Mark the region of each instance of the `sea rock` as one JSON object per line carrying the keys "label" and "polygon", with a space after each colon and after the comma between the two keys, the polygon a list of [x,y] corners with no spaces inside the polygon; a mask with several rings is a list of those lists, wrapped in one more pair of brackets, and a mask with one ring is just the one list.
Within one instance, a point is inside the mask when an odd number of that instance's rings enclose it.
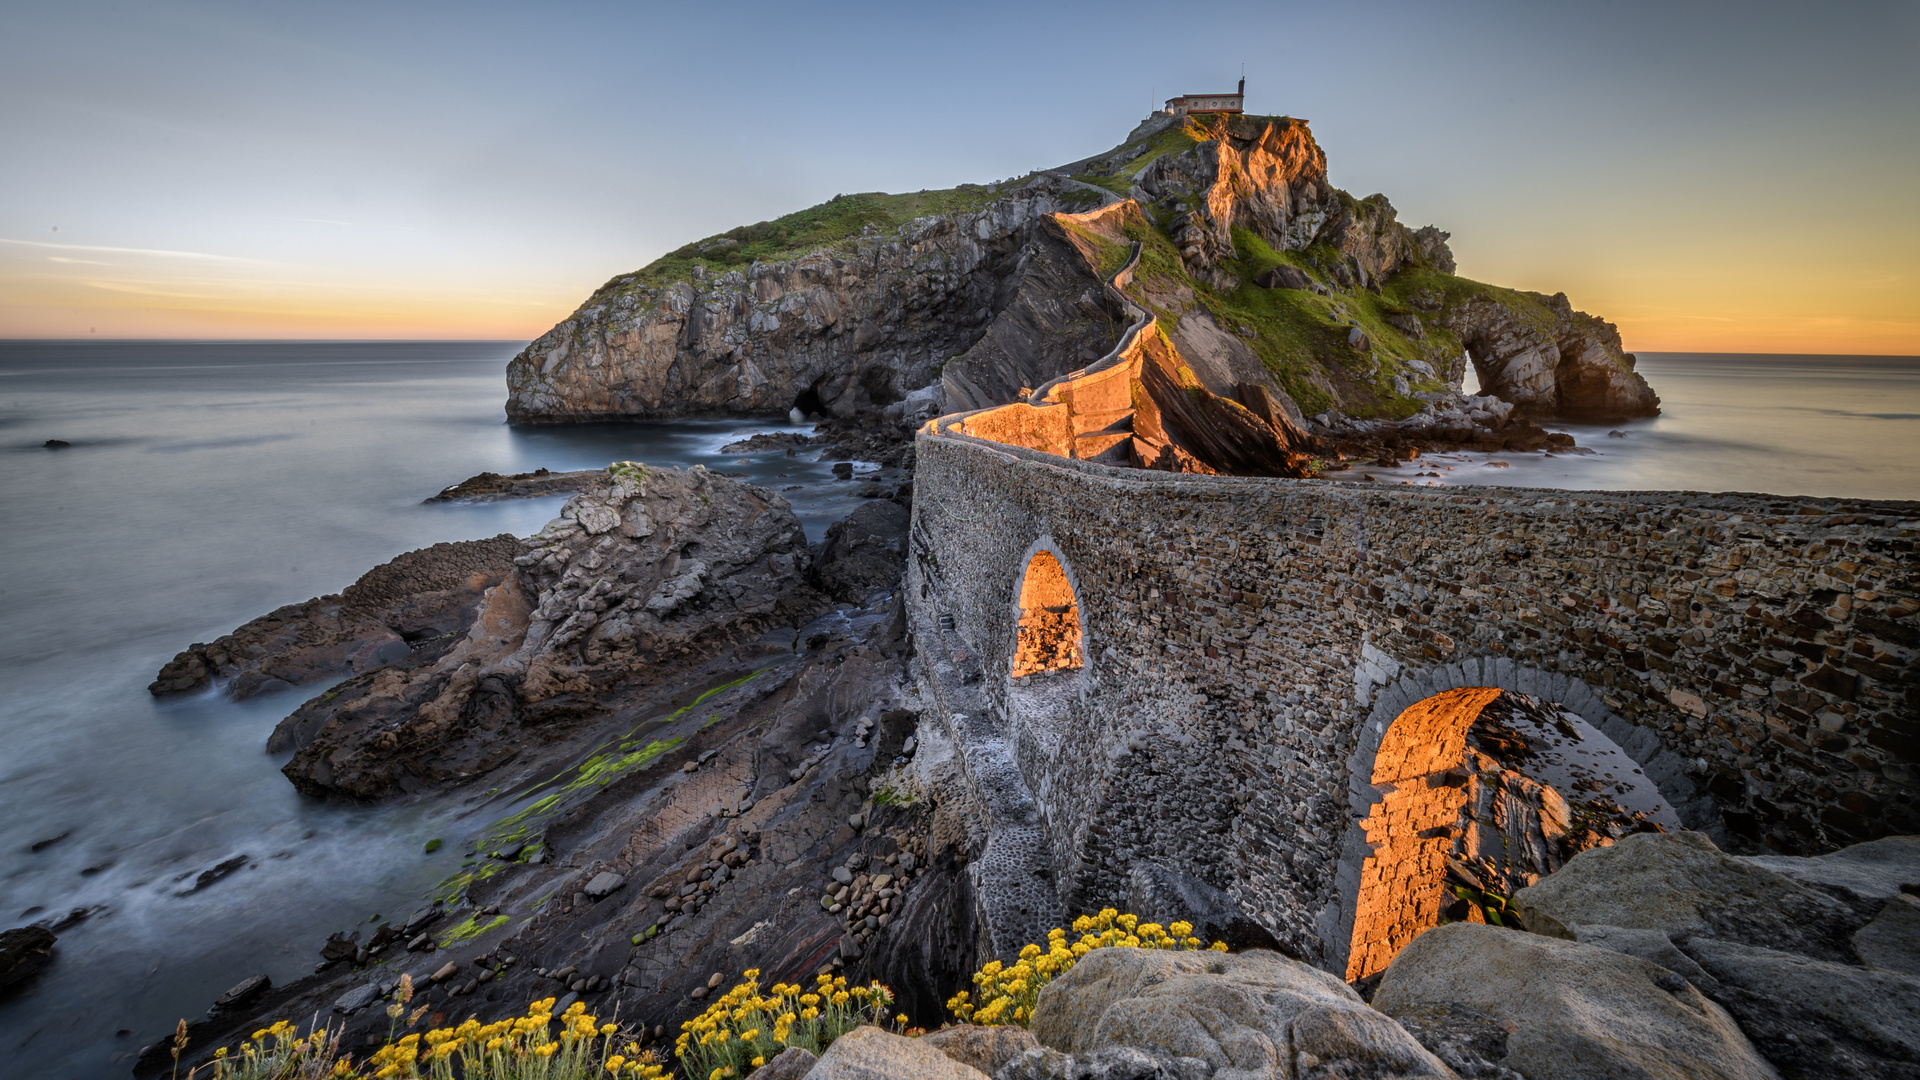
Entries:
{"label": "sea rock", "polygon": [[910,520],[910,511],[895,501],[877,499],[863,503],[845,518],[829,526],[813,568],[822,590],[842,600],[859,601],[875,590],[891,588],[898,584],[902,572],[905,540]]}
{"label": "sea rock", "polygon": [[0,989],[4,989],[24,980],[41,969],[51,957],[57,937],[51,930],[38,926],[24,926],[0,932]]}
{"label": "sea rock", "polygon": [[505,578],[487,590],[464,634],[433,662],[369,673],[302,707],[277,726],[273,743],[296,751],[282,771],[306,794],[338,793],[364,798],[484,773],[521,751],[523,729],[577,709],[599,680],[627,674],[637,662],[698,655],[708,641],[766,623],[803,582],[808,556],[801,524],[779,495],[695,468],[682,471],[619,462],[564,505],[559,517],[525,542]]}
{"label": "sea rock", "polygon": [[1690,939],[1684,948],[1721,983],[1713,996],[1733,1014],[1755,1045],[1788,1075],[1847,1078],[1920,1076],[1920,979],[1895,972],[1856,967],[1703,936]]}
{"label": "sea rock", "polygon": [[1634,354],[1626,353],[1615,325],[1572,308],[1563,292],[1552,296],[1488,289],[1448,302],[1427,316],[1455,334],[1472,357],[1483,391],[1517,406],[1522,416],[1537,419],[1556,417],[1604,422],[1659,414],[1659,398],[1636,371]]}
{"label": "sea rock", "polygon": [[280,685],[300,685],[324,678],[363,673],[410,657],[409,642],[432,640],[460,631],[470,623],[484,593],[511,572],[513,559],[523,550],[519,539],[504,533],[491,539],[437,544],[405,554],[368,572],[344,591],[280,608],[206,644],[194,644],[166,664],[148,689],[156,696],[195,690],[217,679],[227,683],[229,695],[242,699]]}
{"label": "sea rock", "polygon": [[952,1059],[994,1076],[1012,1060],[1038,1045],[1034,1036],[1027,1029],[1012,1025],[988,1026],[969,1024],[958,1024],[932,1032],[922,1037],[922,1044],[936,1048]]}
{"label": "sea rock", "polygon": [[1848,963],[1853,959],[1849,937],[1865,922],[1853,909],[1832,897],[1751,862],[1721,852],[1703,833],[1633,834],[1608,847],[1590,849],[1571,858],[1560,871],[1515,894],[1511,903],[1529,931],[1573,939],[1576,926],[1595,925],[1660,931],[1679,943],[1698,934]]}
{"label": "sea rock", "polygon": [[1381,1076],[1447,1076],[1447,1068],[1398,1026],[1368,1007],[1351,988],[1334,976],[1271,952],[1258,950],[1235,954],[1113,948],[1090,951],[1074,968],[1042,989],[1030,1027],[1042,1046],[1079,1057],[1117,1046],[1203,1061],[1212,1068],[1250,1077],[1288,1075],[1307,1056],[1318,1062],[1364,1061]]}
{"label": "sea rock", "polygon": [[556,473],[541,467],[531,472],[508,475],[486,472],[479,473],[424,500],[426,504],[450,502],[487,502],[521,498],[532,498],[577,491],[598,477],[602,470],[584,470]]}
{"label": "sea rock", "polygon": [[903,1037],[869,1026],[863,1026],[843,1034],[830,1045],[806,1076],[808,1080],[985,1080],[988,1074],[953,1059],[922,1040]]}
{"label": "sea rock", "polygon": [[1492,1063],[1519,1072],[1531,1080],[1619,1080],[1683,1076],[1721,1080],[1772,1080],[1775,1074],[1726,1013],[1687,982],[1652,963],[1598,947],[1472,923],[1439,926],[1420,935],[1397,956],[1379,985],[1372,1005],[1389,1015],[1428,1016],[1423,1010],[1468,1008],[1495,1018],[1507,1032],[1506,1057]]}
{"label": "sea rock", "polygon": [[231,988],[214,1001],[210,1014],[215,1015],[242,1009],[256,1001],[272,987],[272,980],[266,974],[260,974],[248,978]]}

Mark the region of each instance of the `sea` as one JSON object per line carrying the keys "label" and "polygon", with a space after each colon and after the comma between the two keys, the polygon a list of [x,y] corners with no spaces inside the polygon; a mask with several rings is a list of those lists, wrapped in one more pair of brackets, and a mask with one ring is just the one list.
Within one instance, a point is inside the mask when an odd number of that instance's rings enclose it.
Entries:
{"label": "sea", "polygon": [[[457,870],[464,834],[481,825],[432,804],[353,805],[299,797],[263,746],[274,724],[320,686],[233,702],[212,691],[156,700],[145,686],[174,654],[282,605],[337,591],[394,554],[440,541],[534,532],[557,513],[564,497],[474,504],[423,504],[423,499],[475,473],[596,468],[615,460],[704,466],[786,492],[813,540],[860,501],[860,478],[837,482],[819,450],[728,456],[720,448],[751,432],[811,429],[782,420],[711,420],[509,428],[504,421],[504,366],[522,342],[0,342],[0,794],[0,928],[62,920],[55,962],[0,998],[0,1074],[39,1078],[126,1077],[136,1054],[244,978],[264,972],[279,985],[311,972],[326,934],[416,910],[428,888]],[[1358,469],[1381,483],[1499,484],[1578,489],[1671,488],[1920,500],[1920,357],[1641,354],[1641,370],[1664,400],[1661,417],[1617,425],[1565,427],[1590,454],[1437,454],[1400,467]],[[242,867],[199,888],[202,874],[243,855]]]}

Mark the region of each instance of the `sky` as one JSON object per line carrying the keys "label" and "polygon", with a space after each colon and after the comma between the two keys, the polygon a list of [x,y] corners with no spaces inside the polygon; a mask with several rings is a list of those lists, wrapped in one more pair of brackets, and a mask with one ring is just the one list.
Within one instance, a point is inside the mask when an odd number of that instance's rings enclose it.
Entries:
{"label": "sky", "polygon": [[1245,65],[1250,111],[1305,117],[1328,155],[1332,182],[1356,194],[1387,193],[1406,224],[1447,229],[1463,275],[1512,287],[1568,294],[1576,306],[1618,323],[1630,350],[1920,355],[1920,2],[1798,4],[1657,2],[1512,3],[914,4],[273,2],[0,0],[0,338],[533,338],[570,313],[594,287],[689,241],[855,191],[906,191],[1004,179],[1116,146],[1160,98],[1231,87]]}

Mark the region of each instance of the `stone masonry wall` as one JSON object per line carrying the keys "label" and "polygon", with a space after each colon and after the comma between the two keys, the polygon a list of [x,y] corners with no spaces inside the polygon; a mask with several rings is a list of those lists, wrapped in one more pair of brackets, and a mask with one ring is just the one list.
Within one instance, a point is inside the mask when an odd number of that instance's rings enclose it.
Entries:
{"label": "stone masonry wall", "polygon": [[[1686,822],[1736,849],[1811,853],[1888,832],[1917,832],[1915,768],[1920,755],[1920,685],[1911,662],[1920,640],[1920,504],[1697,493],[1434,488],[1145,473],[1097,466],[951,435],[921,434],[908,574],[910,599],[928,619],[952,619],[1044,816],[1060,898],[1075,911],[1124,900],[1132,866],[1149,860],[1224,888],[1287,947],[1344,970],[1359,871],[1372,851],[1358,824],[1386,793],[1369,783],[1388,725],[1409,705],[1451,686],[1500,685],[1561,703],[1604,731],[1639,761]],[[1074,584],[1086,666],[1039,708],[1011,680],[1020,569],[1040,545],[1056,553]]]}

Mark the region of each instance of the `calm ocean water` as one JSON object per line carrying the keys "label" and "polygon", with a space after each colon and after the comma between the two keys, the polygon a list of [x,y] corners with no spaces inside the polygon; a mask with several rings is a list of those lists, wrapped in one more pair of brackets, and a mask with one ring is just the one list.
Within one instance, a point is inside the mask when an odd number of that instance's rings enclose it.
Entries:
{"label": "calm ocean water", "polygon": [[[560,498],[468,506],[421,506],[423,497],[481,470],[576,469],[625,458],[745,472],[768,486],[808,485],[792,495],[812,537],[858,502],[852,485],[829,482],[829,463],[769,456],[744,461],[716,453],[734,435],[785,425],[719,422],[511,429],[503,425],[503,366],[517,344],[245,344],[0,342],[0,602],[7,616],[0,624],[0,928],[83,907],[98,910],[62,933],[55,963],[23,991],[0,1000],[0,1073],[36,1077],[124,1076],[135,1052],[243,977],[265,970],[278,984],[310,971],[326,933],[418,906],[421,891],[457,868],[460,844],[424,856],[424,841],[468,828],[442,809],[324,805],[299,798],[261,748],[274,723],[302,700],[302,690],[236,704],[208,694],[156,702],[144,689],[158,667],[189,642],[207,641],[276,606],[337,590],[396,553],[438,541],[534,531],[558,510]],[[1592,488],[1660,487],[1920,499],[1920,358],[1642,355],[1642,369],[1666,403],[1663,417],[1609,429],[1571,428],[1595,456],[1498,455],[1508,468],[1488,468],[1486,455],[1455,455],[1396,470],[1369,469],[1380,479],[1529,485]],[[200,892],[186,892],[199,872],[241,853],[249,867]]]}

